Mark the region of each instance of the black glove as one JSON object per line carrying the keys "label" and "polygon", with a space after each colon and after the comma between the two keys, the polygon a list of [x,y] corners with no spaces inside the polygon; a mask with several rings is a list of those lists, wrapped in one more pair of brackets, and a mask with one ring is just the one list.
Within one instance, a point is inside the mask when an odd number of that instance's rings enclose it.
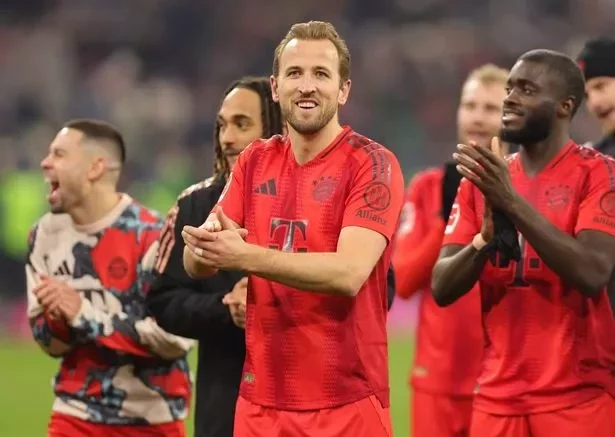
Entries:
{"label": "black glove", "polygon": [[394,271],[393,269],[393,265],[391,264],[388,271],[387,276],[387,287],[388,303],[387,307],[389,312],[394,302],[396,292],[395,291],[396,284]]}
{"label": "black glove", "polygon": [[462,177],[456,168],[456,163],[446,163],[444,167],[444,173],[442,187],[442,202],[441,215],[445,223],[448,223],[450,213],[456,197],[458,188]]}
{"label": "black glove", "polygon": [[496,209],[492,211],[492,216],[494,231],[493,237],[489,243],[478,252],[482,254],[488,254],[493,264],[496,265],[498,251],[500,254],[500,260],[504,265],[508,264],[511,260],[519,261],[521,257],[521,251],[517,235],[517,231],[511,220],[501,211]]}

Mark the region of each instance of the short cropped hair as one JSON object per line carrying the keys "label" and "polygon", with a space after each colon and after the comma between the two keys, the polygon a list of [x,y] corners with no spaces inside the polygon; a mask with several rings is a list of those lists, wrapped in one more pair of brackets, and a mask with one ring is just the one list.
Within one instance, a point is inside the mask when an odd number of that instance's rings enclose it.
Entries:
{"label": "short cropped hair", "polygon": [[334,26],[330,22],[316,21],[310,21],[303,23],[297,23],[292,26],[286,35],[277,46],[274,53],[273,70],[273,75],[277,77],[279,74],[279,60],[282,52],[288,43],[294,39],[301,40],[328,40],[334,45],[338,53],[339,59],[339,72],[342,83],[348,80],[350,76],[351,62],[351,58],[350,53],[345,41],[341,38]]}
{"label": "short cropped hair", "polygon": [[517,60],[536,63],[546,65],[550,71],[558,76],[562,86],[562,96],[567,98],[572,97],[574,101],[571,117],[573,117],[582,103],[585,95],[585,79],[582,71],[576,62],[570,57],[560,52],[544,49],[536,49],[525,53]]}
{"label": "short cropped hair", "polygon": [[119,159],[122,165],[126,159],[126,148],[124,140],[119,130],[109,123],[100,120],[90,119],[74,119],[65,123],[62,127],[67,128],[74,129],[83,133],[84,137],[87,139],[106,141],[112,144]]}

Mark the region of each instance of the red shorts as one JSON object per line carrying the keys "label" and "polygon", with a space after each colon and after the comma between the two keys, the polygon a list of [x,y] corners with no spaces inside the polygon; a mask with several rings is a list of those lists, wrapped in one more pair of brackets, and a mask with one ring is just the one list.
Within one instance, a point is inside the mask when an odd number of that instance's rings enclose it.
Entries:
{"label": "red shorts", "polygon": [[252,403],[241,397],[237,399],[234,426],[234,437],[393,437],[392,427],[388,408],[383,408],[376,396],[370,396],[353,403],[334,408],[309,411],[286,411],[260,406]]}
{"label": "red shorts", "polygon": [[494,436],[503,437],[573,437],[586,436],[590,437],[615,436],[615,399],[610,395],[606,393],[596,398],[569,408],[550,412],[516,416],[498,416],[475,410],[472,417],[471,437],[490,437]]}
{"label": "red shorts", "polygon": [[416,437],[428,437],[432,436],[443,437],[467,437],[469,434],[472,412],[473,396],[456,396],[432,394],[415,390],[412,395],[410,417],[412,417],[412,425],[411,436]]}
{"label": "red shorts", "polygon": [[48,437],[186,437],[183,421],[176,421],[164,424],[131,426],[123,425],[107,425],[88,422],[71,416],[57,413],[53,413],[48,426]]}

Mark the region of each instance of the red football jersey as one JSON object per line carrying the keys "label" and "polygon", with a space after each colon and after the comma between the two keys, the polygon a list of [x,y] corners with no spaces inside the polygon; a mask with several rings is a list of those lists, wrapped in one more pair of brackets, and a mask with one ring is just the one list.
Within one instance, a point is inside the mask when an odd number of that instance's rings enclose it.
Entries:
{"label": "red football jersey", "polygon": [[[387,407],[389,403],[386,324],[387,308],[387,272],[390,262],[390,244],[355,298],[299,290],[255,276],[249,277],[246,323],[246,359],[239,395],[254,403],[283,410],[309,410],[329,408],[356,401],[373,394]],[[247,242],[261,246],[291,252],[335,252],[342,227],[359,226],[379,232],[390,241],[397,227],[403,199],[404,182],[398,161],[388,149],[345,127],[342,133],[314,159],[303,165],[297,164],[287,137],[275,136],[266,141],[256,141],[242,152],[219,203],[229,217],[249,231]]]}
{"label": "red football jersey", "polygon": [[[615,360],[615,323],[606,290],[593,298],[587,297],[563,282],[561,278],[545,265],[536,252],[521,236],[522,260],[518,263],[512,261],[507,265],[488,262],[480,278],[485,346],[484,365],[475,402],[475,408],[494,414],[522,414],[558,410],[591,399],[606,391],[613,393]],[[576,145],[571,141],[543,170],[533,177],[526,176],[517,153],[510,158],[509,166],[512,183],[517,192],[555,226],[574,237],[583,230],[593,230],[615,235],[615,161],[591,149]],[[484,208],[483,196],[468,180],[462,180],[443,243],[468,245],[480,230]]]}
{"label": "red football jersey", "polygon": [[[408,287],[414,284],[418,289],[408,290],[399,288],[397,292],[401,296],[408,297],[415,292],[421,290],[415,359],[410,378],[413,387],[422,391],[439,394],[472,396],[474,390],[482,361],[483,348],[479,291],[477,287],[450,306],[442,308],[435,303],[429,285],[432,271],[442,240],[444,227],[440,212],[442,208],[442,193],[443,173],[442,169],[432,169],[418,173],[412,180],[407,191],[407,197],[397,237],[397,245],[394,257],[394,264],[398,287]],[[432,232],[437,232],[439,238],[429,238]],[[416,277],[411,280],[406,280],[406,275]],[[435,247],[424,247],[426,243]],[[413,260],[417,262],[405,263]]]}

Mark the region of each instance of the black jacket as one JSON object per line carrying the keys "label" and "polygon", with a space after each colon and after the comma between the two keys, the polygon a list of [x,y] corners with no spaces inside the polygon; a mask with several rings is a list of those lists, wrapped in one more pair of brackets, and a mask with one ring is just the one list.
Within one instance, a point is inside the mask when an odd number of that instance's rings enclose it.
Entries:
{"label": "black jacket", "polygon": [[615,133],[608,135],[604,136],[601,140],[594,145],[594,149],[595,149],[604,154],[615,158]]}
{"label": "black jacket", "polygon": [[[595,149],[604,154],[615,158],[615,132],[602,138],[599,142],[594,145],[594,149]],[[612,309],[615,315],[615,272],[614,270],[608,289],[608,293],[611,304]]]}
{"label": "black jacket", "polygon": [[[174,334],[199,340],[196,386],[195,437],[232,437],[235,407],[245,355],[245,340],[244,331],[233,324],[228,308],[222,304],[222,299],[242,277],[242,273],[222,271],[213,277],[203,280],[193,280],[188,277],[183,267],[183,244],[181,232],[184,225],[200,226],[216,203],[224,187],[225,182],[222,178],[206,180],[185,190],[180,197],[168,220],[175,220],[174,231],[174,241],[166,267],[153,283],[147,298],[148,307],[162,328]],[[388,271],[389,310],[395,294],[393,270]],[[161,239],[161,256],[164,256],[165,241],[170,237],[163,232]]]}

